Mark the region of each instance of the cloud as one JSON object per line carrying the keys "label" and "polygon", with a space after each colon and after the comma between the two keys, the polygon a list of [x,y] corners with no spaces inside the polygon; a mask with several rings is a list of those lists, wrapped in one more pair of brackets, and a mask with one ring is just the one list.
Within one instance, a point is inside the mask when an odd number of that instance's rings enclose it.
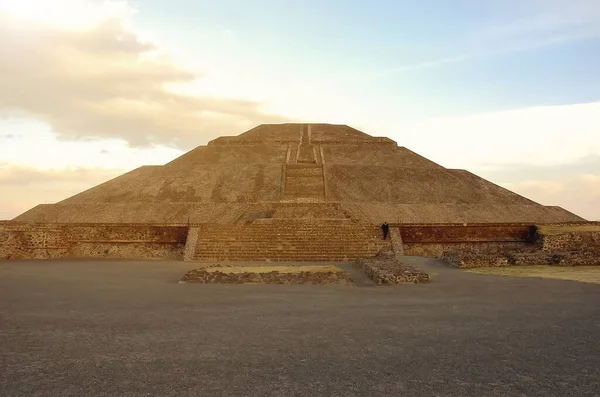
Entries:
{"label": "cloud", "polygon": [[589,220],[600,221],[600,174],[575,174],[552,180],[525,180],[514,183],[500,183],[503,187],[525,196],[544,205],[558,205],[583,217]]}
{"label": "cloud", "polygon": [[61,169],[39,169],[31,167],[16,166],[7,164],[0,164],[0,186],[18,186],[35,185],[47,183],[63,183],[88,185],[95,182],[100,183],[125,172],[124,170],[120,169],[113,170],[104,168],[83,168]]}
{"label": "cloud", "polygon": [[127,26],[124,13],[106,14],[104,18],[89,26],[68,28],[44,21],[19,19],[0,13],[0,113],[30,117],[48,124],[63,138],[72,139],[84,137],[116,137],[126,139],[131,145],[168,144],[189,148],[220,135],[234,134],[264,122],[281,122],[281,117],[264,113],[262,104],[251,100],[187,95],[169,90],[168,85],[191,83],[202,77],[178,66],[153,43],[142,41],[136,33]]}
{"label": "cloud", "polygon": [[498,165],[494,168],[481,170],[478,174],[487,179],[545,205],[558,205],[587,219],[594,220],[600,220],[600,155],[591,155],[571,162],[562,164],[534,165],[523,163]]}
{"label": "cloud", "polygon": [[383,77],[387,75],[406,72],[417,70],[428,69],[446,65],[458,63],[466,61],[472,58],[474,56],[471,54],[464,54],[460,55],[441,58],[410,64],[400,66],[379,71],[371,74],[369,77]]}
{"label": "cloud", "polygon": [[559,205],[587,219],[600,220],[600,108],[600,102],[570,105],[535,107],[477,114],[462,117],[440,118],[414,124],[395,124],[389,120],[383,120],[379,126],[372,126],[371,130],[394,139],[400,144],[448,168],[466,169],[545,205]]}
{"label": "cloud", "polygon": [[534,191],[538,194],[551,195],[555,195],[564,191],[565,188],[564,184],[557,181],[545,180],[526,180],[521,182],[513,183],[503,183],[503,185],[510,190]]}
{"label": "cloud", "polygon": [[174,148],[161,145],[139,148],[130,147],[123,139],[106,139],[58,140],[50,128],[42,123],[14,119],[0,121],[0,131],[17,129],[21,133],[9,141],[0,137],[0,165],[4,163],[22,167],[29,167],[41,169],[103,168],[116,169],[130,169],[143,165],[163,164],[184,153],[184,151]]}
{"label": "cloud", "polygon": [[54,203],[97,185],[124,173],[126,170],[118,169],[76,168],[72,169],[51,169],[47,170],[4,164],[0,164],[0,214],[0,219],[10,219],[39,204]]}
{"label": "cloud", "polygon": [[388,127],[382,126],[379,130],[406,146],[447,167],[490,171],[525,164],[529,167],[554,165],[559,167],[580,162],[584,159],[591,161],[600,154],[600,102],[581,104],[524,108],[505,111],[476,114],[463,117],[439,118],[416,124],[395,126],[393,131]]}
{"label": "cloud", "polygon": [[485,174],[496,179],[511,182],[520,181],[523,179],[523,175],[527,175],[527,179],[544,180],[559,179],[566,176],[581,175],[594,171],[600,170],[600,155],[591,155],[579,158],[567,163],[538,165],[528,164],[524,161],[512,164],[494,164],[486,168]]}

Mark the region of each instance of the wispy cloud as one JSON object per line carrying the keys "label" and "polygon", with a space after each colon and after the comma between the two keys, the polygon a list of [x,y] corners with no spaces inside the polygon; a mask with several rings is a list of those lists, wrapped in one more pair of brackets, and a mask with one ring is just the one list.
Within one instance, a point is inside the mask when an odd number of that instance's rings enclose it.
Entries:
{"label": "wispy cloud", "polygon": [[542,1],[528,0],[532,7],[530,15],[500,24],[492,25],[477,31],[470,32],[468,36],[458,41],[453,45],[457,55],[448,55],[448,49],[444,49],[446,55],[431,59],[390,68],[353,74],[353,79],[365,79],[376,78],[426,69],[437,68],[483,58],[494,57],[511,53],[535,50],[541,48],[600,37],[600,2],[593,0],[572,0]]}
{"label": "wispy cloud", "polygon": [[[591,103],[557,106],[543,106],[477,114],[461,117],[437,118],[411,125],[401,125],[382,131],[408,147],[413,148],[445,166],[459,168],[492,170],[509,165],[526,164],[530,167],[570,164],[581,159],[600,155],[600,101]],[[435,137],[436,145],[431,144],[431,137]]]}
{"label": "wispy cloud", "polygon": [[125,172],[119,169],[80,168],[43,170],[31,167],[0,164],[0,214],[0,220],[10,219],[38,204],[54,203],[113,178]]}
{"label": "wispy cloud", "polygon": [[499,184],[510,190],[525,196],[545,205],[557,205],[565,208],[589,220],[600,220],[600,174],[573,174],[563,176],[559,178],[536,180],[525,180],[518,182],[512,182],[508,183],[499,182]]}
{"label": "wispy cloud", "polygon": [[[178,66],[155,44],[141,40],[137,33],[128,27],[127,13],[108,14],[102,20],[92,20],[90,25],[70,27],[49,23],[45,20],[16,18],[8,14],[2,14],[0,10],[0,113],[25,115],[48,124],[63,138],[100,137],[125,139],[132,145],[169,144],[188,149],[219,135],[236,134],[259,123],[282,121],[281,117],[269,114],[261,109],[262,104],[252,100],[210,96],[187,95],[171,91],[166,87],[172,84],[190,83],[202,77]],[[93,8],[94,2],[84,2]]]}
{"label": "wispy cloud", "polygon": [[448,168],[466,169],[545,205],[559,205],[588,219],[600,220],[600,116],[600,102],[572,105],[534,107],[471,115],[466,117],[440,118],[413,125],[398,125],[388,130],[382,128],[378,131],[396,140],[402,145]]}

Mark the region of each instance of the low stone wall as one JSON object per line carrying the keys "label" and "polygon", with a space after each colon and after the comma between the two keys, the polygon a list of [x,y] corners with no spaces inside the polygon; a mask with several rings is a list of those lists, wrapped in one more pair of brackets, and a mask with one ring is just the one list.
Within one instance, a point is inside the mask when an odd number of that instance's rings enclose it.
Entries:
{"label": "low stone wall", "polygon": [[402,226],[400,230],[404,244],[405,255],[438,257],[457,267],[463,268],[508,266],[513,265],[546,265],[569,266],[594,265],[600,264],[600,224],[592,222],[549,225],[538,227],[521,224],[433,225],[414,225]]}
{"label": "low stone wall", "polygon": [[351,282],[348,277],[343,271],[311,272],[302,272],[292,273],[275,271],[263,272],[228,272],[226,266],[220,270],[207,271],[206,269],[194,269],[187,272],[184,276],[181,281],[188,283],[240,284],[345,284]]}
{"label": "low stone wall", "polygon": [[172,225],[153,225],[85,224],[40,224],[5,222],[0,225],[0,259],[37,259],[60,258],[155,258],[182,259],[187,234],[188,226]]}
{"label": "low stone wall", "polygon": [[575,251],[580,250],[591,251],[600,253],[600,231],[589,231],[585,232],[581,231],[571,231],[569,232],[547,235],[548,234],[538,233],[537,242],[541,250],[548,252],[554,252]]}
{"label": "low stone wall", "polygon": [[552,255],[548,253],[542,252],[531,252],[529,253],[508,253],[506,256],[510,265],[523,266],[533,266],[540,265],[553,264]]}
{"label": "low stone wall", "polygon": [[183,257],[184,261],[192,261],[194,257],[195,252],[197,243],[200,233],[200,228],[196,226],[189,227],[185,244],[184,253]]}
{"label": "low stone wall", "polygon": [[363,269],[368,276],[378,285],[383,285],[406,284],[406,283],[415,284],[425,283],[429,281],[429,274],[404,264],[393,256],[379,256],[375,258],[361,259],[355,260],[355,265]]}
{"label": "low stone wall", "polygon": [[444,252],[452,252],[456,251],[461,252],[469,252],[481,254],[496,254],[504,252],[528,250],[535,248],[531,245],[523,242],[488,242],[482,241],[480,242],[452,243],[404,243],[404,254],[411,256],[419,256],[437,258],[441,258]]}
{"label": "low stone wall", "polygon": [[550,253],[548,252],[539,252],[483,254],[478,253],[450,251],[442,255],[441,259],[458,268],[494,267],[513,266],[534,266],[539,265],[562,266],[595,266],[600,265],[600,256],[594,253],[582,251]]}
{"label": "low stone wall", "polygon": [[491,267],[496,267],[509,266],[510,264],[506,255],[500,253],[496,254],[487,254],[463,252],[458,252],[454,251],[452,252],[446,252],[442,255],[441,259],[445,261],[454,267],[461,268]]}
{"label": "low stone wall", "polygon": [[497,254],[502,252],[527,250],[534,240],[535,228],[528,224],[434,224],[430,225],[393,225],[398,228],[403,242],[404,253],[408,255],[440,258],[445,251],[468,252],[483,254]]}
{"label": "low stone wall", "polygon": [[420,225],[394,225],[400,228],[402,239],[405,243],[456,243],[479,242],[522,242],[533,241],[535,233],[535,228],[530,224],[491,224],[442,224]]}
{"label": "low stone wall", "polygon": [[400,233],[398,228],[390,228],[389,231],[389,237],[391,244],[391,250],[396,256],[400,256],[405,255],[404,246],[404,244]]}
{"label": "low stone wall", "polygon": [[600,255],[596,253],[592,252],[582,251],[576,251],[572,252],[546,253],[546,264],[557,266],[600,266]]}

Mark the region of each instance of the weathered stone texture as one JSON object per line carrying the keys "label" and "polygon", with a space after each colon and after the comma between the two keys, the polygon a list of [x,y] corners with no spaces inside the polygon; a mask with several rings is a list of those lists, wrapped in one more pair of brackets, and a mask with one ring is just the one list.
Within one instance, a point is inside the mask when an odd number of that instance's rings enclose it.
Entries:
{"label": "weathered stone texture", "polygon": [[568,232],[552,235],[548,235],[540,234],[537,241],[543,251],[548,252],[558,252],[582,250],[598,252],[600,253],[600,231],[590,231],[588,232]]}
{"label": "weathered stone texture", "polygon": [[521,252],[537,249],[531,242],[533,240],[534,228],[527,224],[450,224],[438,225],[399,225],[405,253],[407,255],[431,257],[441,257],[445,251],[465,252],[488,255],[506,252]]}
{"label": "weathered stone texture", "polygon": [[200,235],[200,228],[191,226],[188,231],[184,251],[184,261],[193,261],[196,248],[197,242]]}
{"label": "weathered stone texture", "polygon": [[600,256],[597,252],[581,251],[574,251],[568,252],[555,253],[548,255],[548,263],[552,265],[561,266],[595,266],[600,265]]}
{"label": "weathered stone texture", "polygon": [[344,125],[314,124],[281,124],[277,125],[261,125],[235,137],[221,137],[204,146],[200,146],[165,165],[142,167],[55,204],[40,205],[17,217],[16,221],[70,223],[235,223],[248,207],[257,205],[273,211],[281,201],[339,203],[351,218],[364,223],[379,224],[385,220],[389,223],[529,222],[533,223],[583,221],[579,217],[560,208],[543,206],[498,186],[466,171],[447,169],[404,148],[387,138],[374,137]]}
{"label": "weathered stone texture", "polygon": [[383,254],[373,258],[365,258],[356,260],[355,265],[361,268],[377,285],[412,284],[417,284],[429,282],[429,276],[427,273],[405,264],[404,264],[393,255],[387,255]]}
{"label": "weathered stone texture", "polygon": [[485,223],[483,224],[454,224],[412,225],[399,225],[403,241],[407,243],[425,243],[429,242],[442,243],[488,242],[523,242],[532,241],[536,230],[528,223],[522,224],[505,224]]}
{"label": "weathered stone texture", "polygon": [[472,241],[474,242],[456,243],[437,243],[433,242],[421,243],[404,243],[404,249],[405,255],[430,257],[439,258],[446,252],[451,251],[467,252],[486,255],[527,250],[534,249],[532,245],[522,242],[498,242]]}
{"label": "weathered stone texture", "polygon": [[344,284],[352,282],[343,271],[335,272],[330,271],[324,272],[303,272],[291,273],[275,271],[265,272],[246,272],[238,273],[228,272],[226,266],[220,271],[208,271],[204,269],[194,269],[187,272],[184,276],[181,281],[191,283],[241,284]]}
{"label": "weathered stone texture", "polygon": [[118,258],[163,258],[182,259],[187,231],[186,226],[136,225],[95,225],[34,224],[2,223],[0,227],[0,259],[39,259],[72,257],[77,258],[109,257]]}
{"label": "weathered stone texture", "polygon": [[285,261],[339,261],[372,256],[382,250],[390,250],[390,240],[382,240],[381,231],[378,226],[361,224],[342,219],[286,219],[271,218],[267,219],[258,219],[248,225],[215,225],[207,224],[199,225],[200,230],[195,252],[194,259],[198,260]]}
{"label": "weathered stone texture", "polygon": [[[280,124],[258,126],[238,136],[218,138],[162,166],[144,166],[55,204],[39,205],[16,218],[17,222],[0,227],[0,257],[52,257],[61,256],[163,257],[191,260],[342,260],[373,256],[382,249],[398,254],[440,256],[446,251],[485,255],[526,252],[531,249],[530,226],[537,223],[582,222],[581,218],[559,207],[543,206],[464,170],[447,169],[397,144],[389,138],[374,137],[345,125],[317,124]],[[591,245],[598,245],[598,234],[543,237],[542,250],[576,251]],[[379,226],[384,220],[393,226],[391,240],[382,241]]]}
{"label": "weathered stone texture", "polygon": [[503,242],[496,252],[483,252],[475,245],[447,247],[441,258],[455,266],[463,268],[476,267],[518,265],[522,266],[533,265],[572,266],[600,265],[600,232],[594,223],[577,225],[547,225],[538,229],[532,239],[536,243],[526,244],[521,247],[514,246],[511,250]]}
{"label": "weathered stone texture", "polygon": [[480,254],[462,251],[447,251],[442,255],[441,259],[456,267],[461,268],[488,267],[517,266],[532,266],[539,265],[562,266],[593,266],[600,265],[600,256],[594,253],[587,252],[583,251],[550,253],[546,252],[512,253]]}
{"label": "weathered stone texture", "polygon": [[441,259],[445,261],[454,267],[463,268],[488,267],[501,267],[510,265],[506,255],[501,253],[495,254],[481,254],[466,252],[446,252],[443,254]]}
{"label": "weathered stone texture", "polygon": [[399,229],[395,227],[391,227],[389,230],[389,237],[391,244],[391,249],[394,255],[399,256],[405,255],[403,240]]}

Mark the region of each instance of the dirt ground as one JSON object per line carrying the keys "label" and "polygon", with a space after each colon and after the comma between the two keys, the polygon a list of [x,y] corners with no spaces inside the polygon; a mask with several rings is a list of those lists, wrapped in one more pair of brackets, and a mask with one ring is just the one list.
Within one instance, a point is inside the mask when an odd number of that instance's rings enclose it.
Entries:
{"label": "dirt ground", "polygon": [[208,285],[176,283],[185,272],[197,264],[156,261],[24,261],[0,262],[0,396],[425,396],[597,396],[600,389],[600,285],[551,279],[481,275],[439,267],[439,263],[416,258],[412,260],[437,273],[429,284],[376,287],[366,282],[355,286],[327,285]]}
{"label": "dirt ground", "polygon": [[583,282],[600,284],[600,266],[583,266],[571,267],[549,266],[541,265],[539,266],[517,266],[489,268],[478,268],[466,270],[467,272],[479,274],[495,275],[521,277],[535,277],[570,280]]}

